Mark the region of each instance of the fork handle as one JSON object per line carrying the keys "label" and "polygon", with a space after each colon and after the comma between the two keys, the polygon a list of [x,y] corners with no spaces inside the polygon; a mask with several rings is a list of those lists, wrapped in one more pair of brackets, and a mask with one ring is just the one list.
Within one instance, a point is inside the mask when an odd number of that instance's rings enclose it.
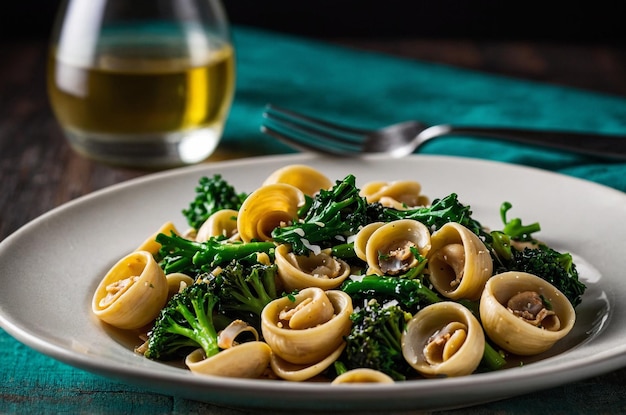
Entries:
{"label": "fork handle", "polygon": [[555,131],[513,128],[467,127],[442,124],[430,127],[424,130],[421,134],[427,139],[443,136],[456,135],[465,135],[490,138],[501,140],[547,147],[583,154],[599,156],[605,158],[626,159],[626,137],[622,136],[553,130]]}

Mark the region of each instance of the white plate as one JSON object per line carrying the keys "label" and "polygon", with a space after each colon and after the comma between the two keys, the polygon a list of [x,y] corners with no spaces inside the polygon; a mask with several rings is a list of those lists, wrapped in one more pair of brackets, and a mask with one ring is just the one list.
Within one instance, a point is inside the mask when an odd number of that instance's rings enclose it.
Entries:
{"label": "white plate", "polygon": [[[626,239],[626,194],[589,182],[530,168],[469,159],[432,156],[415,156],[403,159],[335,160],[306,155],[289,155],[203,165],[151,175],[102,190],[62,206],[33,221],[0,243],[0,325],[12,336],[42,353],[79,368],[159,392],[218,404],[295,410],[332,408],[360,410],[441,409],[477,404],[544,389],[610,371],[626,365],[626,311],[625,307],[626,289],[624,243]],[[471,206],[476,219],[488,226],[500,227],[499,206],[505,200],[514,204],[510,214],[529,222],[539,221],[542,226],[541,237],[554,247],[574,254],[583,280],[588,286],[574,331],[541,360],[506,370],[457,378],[409,381],[387,386],[371,384],[332,387],[328,384],[228,379],[195,376],[183,369],[148,360],[133,353],[121,338],[113,335],[90,315],[90,299],[97,284],[113,263],[134,248],[166,221],[171,220],[181,229],[187,229],[181,211],[194,198],[194,188],[200,176],[220,173],[240,191],[253,191],[275,168],[292,163],[305,163],[318,168],[333,180],[342,178],[349,173],[356,174],[358,185],[370,180],[416,179],[422,183],[424,193],[434,199],[456,192],[463,203]]]}

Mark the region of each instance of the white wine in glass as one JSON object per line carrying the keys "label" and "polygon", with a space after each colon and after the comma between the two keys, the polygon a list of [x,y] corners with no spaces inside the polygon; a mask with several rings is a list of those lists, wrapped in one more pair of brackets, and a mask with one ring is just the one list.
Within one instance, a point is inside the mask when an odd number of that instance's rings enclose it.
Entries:
{"label": "white wine in glass", "polygon": [[219,0],[67,0],[62,4],[52,37],[48,66],[48,88],[51,106],[72,147],[81,154],[106,163],[142,168],[165,168],[200,162],[208,157],[219,143],[232,101],[235,87],[235,57],[228,20]]}

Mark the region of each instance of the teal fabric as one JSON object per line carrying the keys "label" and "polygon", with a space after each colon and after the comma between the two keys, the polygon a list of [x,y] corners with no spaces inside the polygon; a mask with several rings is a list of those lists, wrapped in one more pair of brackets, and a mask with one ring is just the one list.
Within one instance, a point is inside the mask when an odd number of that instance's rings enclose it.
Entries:
{"label": "teal fabric", "polygon": [[[234,37],[237,50],[238,75],[235,99],[226,128],[222,147],[250,146],[263,155],[293,151],[259,132],[264,107],[268,102],[355,126],[378,127],[404,120],[417,119],[429,124],[448,123],[462,125],[483,125],[576,130],[626,135],[626,98],[504,77],[430,63],[396,58],[382,54],[363,52],[296,37],[238,27]],[[576,176],[626,191],[626,163],[608,163],[592,158],[556,151],[466,137],[450,137],[427,144],[421,153],[481,158],[537,167]]]}
{"label": "teal fabric", "polygon": [[[240,27],[235,30],[238,66],[237,90],[222,146],[234,149],[249,146],[262,155],[292,152],[289,148],[261,134],[259,130],[263,108],[269,102],[354,125],[376,127],[407,119],[419,119],[427,123],[445,123],[557,128],[626,134],[626,98],[501,77],[429,63],[399,59],[381,54],[361,52],[304,39]],[[78,370],[33,351],[0,330],[0,413],[28,412],[45,413],[200,413],[239,414],[244,412],[156,394]],[[423,153],[483,158],[533,166],[572,175],[626,191],[626,162],[603,163],[591,158],[552,151],[490,141],[486,142],[464,137],[453,137],[434,142],[425,147]],[[585,405],[577,397],[590,392],[585,381],[572,385],[466,410],[462,413],[535,413],[537,409],[544,412],[579,413]],[[605,404],[605,413],[622,410],[626,397],[626,390],[610,377],[602,378],[603,387],[592,392]],[[40,404],[37,408],[23,407],[24,395],[35,395]]]}

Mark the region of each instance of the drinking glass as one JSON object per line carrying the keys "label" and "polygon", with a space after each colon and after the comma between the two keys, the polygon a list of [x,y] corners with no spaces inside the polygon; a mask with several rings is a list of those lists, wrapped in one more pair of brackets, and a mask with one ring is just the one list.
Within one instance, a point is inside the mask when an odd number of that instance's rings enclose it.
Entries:
{"label": "drinking glass", "polygon": [[232,101],[235,87],[235,60],[228,19],[219,0],[63,0],[52,34],[47,74],[48,92],[52,109],[71,146],[81,154],[106,163],[143,168],[166,168],[203,161],[211,154],[219,143]]}

